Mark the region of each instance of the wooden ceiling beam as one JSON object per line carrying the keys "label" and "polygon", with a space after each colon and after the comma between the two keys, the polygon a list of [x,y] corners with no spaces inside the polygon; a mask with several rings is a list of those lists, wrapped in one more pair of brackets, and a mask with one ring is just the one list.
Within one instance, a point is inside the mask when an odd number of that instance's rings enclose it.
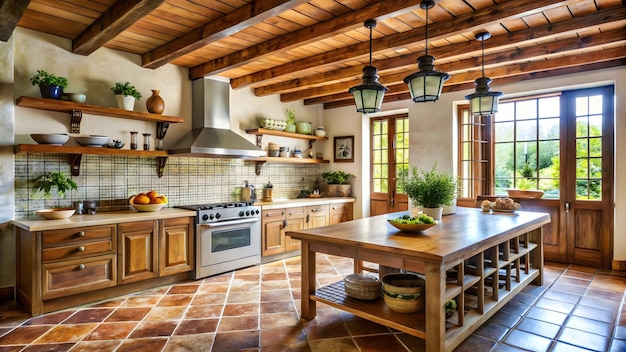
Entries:
{"label": "wooden ceiling beam", "polygon": [[[583,72],[579,71],[585,67],[591,67],[606,68],[619,66],[626,64],[626,52],[622,46],[616,48],[547,60],[524,63],[512,64],[508,66],[485,71],[486,76],[492,78],[491,88],[496,87],[500,84],[517,82],[526,79],[525,77],[541,78],[550,76],[545,76],[544,72],[560,72],[559,69],[567,70],[566,72],[570,73]],[[455,91],[469,89],[475,86],[473,80],[479,76],[469,74],[464,72],[456,82],[447,81],[443,88],[443,92]],[[308,99],[304,99],[304,105],[327,104],[342,101],[353,101],[353,97],[347,92]],[[389,90],[385,96],[384,101],[389,102],[387,98],[399,94],[409,94],[406,84],[402,83],[388,86]]]}
{"label": "wooden ceiling beam", "polygon": [[[512,19],[543,11],[568,4],[573,1],[527,0],[513,0],[473,12],[460,15],[450,20],[435,23],[429,26],[429,40],[437,40],[471,31],[479,31],[490,25],[495,25],[506,19]],[[369,54],[369,42],[363,42],[305,58],[257,72],[239,78],[236,84],[240,84],[240,80],[244,80],[250,84],[257,83],[284,75],[292,74],[314,68],[322,64],[330,64],[352,59],[358,56]],[[388,50],[393,48],[402,49],[409,44],[419,43],[424,40],[415,38],[425,38],[425,28],[422,27],[372,40],[373,51]]]}
{"label": "wooden ceiling beam", "polygon": [[[202,77],[207,74],[213,74],[244,65],[263,56],[274,54],[278,51],[284,51],[297,46],[304,45],[319,40],[331,37],[348,30],[352,30],[362,27],[365,21],[371,19],[381,20],[399,15],[400,13],[412,11],[418,8],[422,0],[386,0],[366,7],[299,30],[267,41],[225,56],[195,67],[190,70],[190,79]],[[231,87],[235,89],[244,87],[254,82],[247,79],[248,75],[238,79],[231,80]]]}
{"label": "wooden ceiling beam", "polygon": [[[155,69],[162,66],[175,59],[199,49],[212,42],[222,39],[267,19],[277,16],[282,13],[306,2],[308,0],[257,0],[244,5],[214,21],[196,29],[178,38],[160,46],[143,55],[142,56],[142,67]],[[190,69],[190,79],[194,79],[191,75],[192,73]]]}
{"label": "wooden ceiling beam", "polygon": [[72,41],[72,53],[82,55],[89,55],[98,49],[143,18],[164,2],[166,0],[118,0],[106,11]]}
{"label": "wooden ceiling beam", "polygon": [[[512,67],[529,65],[540,71],[544,68],[550,68],[549,65],[568,66],[568,60],[575,60],[582,47],[591,50],[596,50],[585,54],[588,59],[595,55],[595,61],[603,61],[626,56],[623,44],[626,43],[626,33],[622,29],[609,32],[596,34],[581,38],[574,38],[546,44],[540,46],[530,47],[505,53],[495,53],[485,56],[485,65],[498,64],[498,67],[485,70],[491,78],[512,75]],[[347,81],[304,89],[288,93],[281,94],[281,103],[342,92],[346,92],[350,87],[360,84],[360,79],[353,79]],[[445,85],[473,81],[479,73],[482,60],[478,58],[471,58],[441,65],[437,68],[444,72],[463,71],[459,73],[454,73]],[[390,88],[397,84],[404,85],[403,80],[410,72],[402,72],[380,76],[380,82]],[[537,61],[547,55],[556,55],[560,53],[567,56]],[[606,43],[618,44],[622,43],[620,47],[609,49],[602,49]],[[529,63],[525,63],[531,60],[536,60]]]}
{"label": "wooden ceiling beam", "polygon": [[30,0],[14,0],[10,1],[4,1],[0,2],[0,40],[6,42],[9,40],[12,34],[18,23],[22,17],[26,9],[30,2]]}
{"label": "wooden ceiling beam", "polygon": [[[611,8],[589,15],[551,24],[530,28],[492,37],[485,43],[487,50],[502,50],[512,48],[508,52],[499,54],[508,56],[519,55],[519,46],[528,45],[539,38],[543,40],[574,32],[583,32],[611,22],[622,21],[626,18],[626,7],[620,8]],[[312,75],[255,88],[254,92],[256,96],[261,96],[296,90],[332,81],[352,78],[361,76],[362,67],[352,66],[331,71]],[[611,36],[607,34],[587,36],[576,40],[576,44],[572,44],[570,39],[566,45],[564,41],[561,50],[556,42],[533,47],[524,47],[523,51],[531,51],[544,50],[545,54],[569,50],[573,47],[584,48],[582,47],[618,40],[624,35],[624,30],[614,30]],[[436,58],[444,58],[449,59],[472,52],[481,50],[481,41],[471,41],[430,49],[428,53]],[[425,52],[419,52],[377,61],[373,64],[379,69],[379,74],[383,75],[386,70],[404,68],[417,71],[416,59]],[[486,63],[493,62],[500,62],[504,59],[500,56],[486,55]],[[435,62],[437,70],[444,70]]]}

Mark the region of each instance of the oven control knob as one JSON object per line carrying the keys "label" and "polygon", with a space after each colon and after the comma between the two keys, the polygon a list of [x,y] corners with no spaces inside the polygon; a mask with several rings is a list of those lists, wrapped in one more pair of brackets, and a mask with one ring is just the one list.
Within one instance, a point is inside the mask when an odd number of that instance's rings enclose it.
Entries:
{"label": "oven control knob", "polygon": [[222,216],[221,215],[220,213],[216,213],[215,218],[218,219]]}
{"label": "oven control knob", "polygon": [[214,214],[210,214],[209,217],[210,220],[213,220],[214,218]]}
{"label": "oven control knob", "polygon": [[202,220],[204,221],[207,221],[209,217],[207,214],[205,214],[202,216]]}
{"label": "oven control knob", "polygon": [[260,213],[259,209],[256,209],[255,212],[257,215]]}
{"label": "oven control knob", "polygon": [[244,211],[243,210],[239,212],[239,216],[242,217],[244,216]]}
{"label": "oven control knob", "polygon": [[250,211],[246,211],[246,216],[250,216]]}

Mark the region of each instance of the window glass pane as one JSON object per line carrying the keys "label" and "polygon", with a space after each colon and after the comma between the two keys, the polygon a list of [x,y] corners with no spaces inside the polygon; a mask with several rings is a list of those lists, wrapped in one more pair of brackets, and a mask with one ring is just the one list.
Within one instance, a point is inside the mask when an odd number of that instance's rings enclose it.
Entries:
{"label": "window glass pane", "polygon": [[576,140],[576,156],[579,157],[588,157],[588,140],[585,138],[580,138]]}
{"label": "window glass pane", "polygon": [[514,119],[514,112],[515,104],[512,102],[508,103],[502,103],[498,105],[498,112],[494,117],[494,122],[511,121]]}
{"label": "window glass pane", "polygon": [[511,178],[496,178],[494,188],[495,186],[495,194],[498,195],[502,195],[507,194],[506,190],[512,188],[513,188],[513,179]]}
{"label": "window glass pane", "polygon": [[582,159],[577,159],[576,162],[576,177],[579,178],[587,178],[588,176],[588,159],[584,158]]}
{"label": "window glass pane", "polygon": [[539,185],[538,189],[543,190],[544,194],[543,198],[553,199],[557,199],[560,197],[559,186],[560,188],[560,183],[559,179],[539,179]]}
{"label": "window glass pane", "polygon": [[588,119],[585,115],[584,117],[578,117],[576,120],[576,136],[579,137],[585,137],[589,135],[588,128]]}
{"label": "window glass pane", "polygon": [[551,97],[539,99],[539,118],[556,117],[560,117],[560,97],[556,96],[555,97]]}
{"label": "window glass pane", "polygon": [[589,117],[589,136],[595,137],[596,136],[602,136],[602,116],[600,115],[593,115]]}
{"label": "window glass pane", "polygon": [[602,99],[602,95],[597,95],[595,96],[590,96],[589,99],[589,114],[602,114],[602,108],[603,104]]}
{"label": "window glass pane", "polygon": [[588,180],[577,180],[576,183],[576,199],[589,199],[589,185]]}
{"label": "window glass pane", "polygon": [[517,120],[528,119],[537,119],[537,103],[536,99],[531,99],[533,100],[521,101],[516,102],[516,109],[515,111]]}
{"label": "window glass pane", "polygon": [[542,119],[538,121],[539,127],[539,139],[559,139],[560,122],[558,118],[552,118],[548,119]]}
{"label": "window glass pane", "polygon": [[559,168],[560,163],[559,158],[559,143],[558,139],[553,141],[540,141],[538,144],[539,167],[539,171],[540,177],[549,177],[560,178],[560,172]]}
{"label": "window glass pane", "polygon": [[590,158],[589,161],[590,172],[589,173],[590,178],[601,178],[602,176],[602,168],[601,170],[602,164],[602,159],[600,158]]}
{"label": "window glass pane", "polygon": [[462,160],[468,160],[472,158],[471,150],[470,145],[471,147],[471,142],[463,142],[462,145],[462,151],[463,155],[461,156]]}
{"label": "window glass pane", "polygon": [[495,124],[495,141],[498,142],[506,142],[513,141],[514,139],[514,123],[512,122],[508,122],[504,123],[499,123]]}
{"label": "window glass pane", "polygon": [[385,193],[387,193],[389,189],[388,188],[388,180],[386,179],[381,179],[381,188],[380,192]]}
{"label": "window glass pane", "polygon": [[382,168],[381,164],[374,164],[372,170],[373,174],[373,178],[380,178],[382,175]]}
{"label": "window glass pane", "polygon": [[501,143],[495,145],[495,157],[497,161],[495,164],[495,171],[496,177],[505,177],[512,178],[514,174],[513,155],[514,157],[513,148],[513,143]]}
{"label": "window glass pane", "polygon": [[575,116],[581,116],[588,115],[589,113],[588,105],[588,101],[587,97],[579,97],[575,99],[575,104],[576,108],[575,112]]}
{"label": "window glass pane", "polygon": [[374,150],[373,152],[372,159],[373,163],[378,164],[379,164],[382,162],[382,158],[381,156],[382,154],[380,150]]}
{"label": "window glass pane", "polygon": [[527,121],[521,121],[517,122],[516,140],[520,141],[529,140],[536,140],[537,132],[537,120],[529,120]]}
{"label": "window glass pane", "polygon": [[373,178],[373,182],[372,189],[373,187],[373,192],[381,192],[381,180],[376,178],[374,180]]}
{"label": "window glass pane", "polygon": [[589,156],[592,157],[601,157],[602,155],[602,141],[601,137],[596,137],[598,138],[590,138],[589,141]]}

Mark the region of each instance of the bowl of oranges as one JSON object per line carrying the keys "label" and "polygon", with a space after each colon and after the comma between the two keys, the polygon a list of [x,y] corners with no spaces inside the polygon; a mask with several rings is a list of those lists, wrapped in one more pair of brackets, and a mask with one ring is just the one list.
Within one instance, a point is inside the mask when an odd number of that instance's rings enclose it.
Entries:
{"label": "bowl of oranges", "polygon": [[163,195],[158,194],[158,192],[152,190],[145,193],[140,193],[136,195],[130,197],[129,202],[135,209],[139,211],[152,212],[161,210],[167,203],[167,198]]}

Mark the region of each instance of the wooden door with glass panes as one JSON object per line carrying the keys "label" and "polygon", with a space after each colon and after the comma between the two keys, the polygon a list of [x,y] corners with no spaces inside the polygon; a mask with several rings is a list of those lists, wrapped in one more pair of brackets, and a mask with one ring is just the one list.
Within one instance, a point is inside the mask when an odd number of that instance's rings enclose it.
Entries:
{"label": "wooden door with glass panes", "polygon": [[401,190],[397,180],[408,175],[409,159],[409,126],[408,113],[374,118],[370,119],[371,173],[370,216],[372,216],[405,210],[408,210],[408,197]]}

